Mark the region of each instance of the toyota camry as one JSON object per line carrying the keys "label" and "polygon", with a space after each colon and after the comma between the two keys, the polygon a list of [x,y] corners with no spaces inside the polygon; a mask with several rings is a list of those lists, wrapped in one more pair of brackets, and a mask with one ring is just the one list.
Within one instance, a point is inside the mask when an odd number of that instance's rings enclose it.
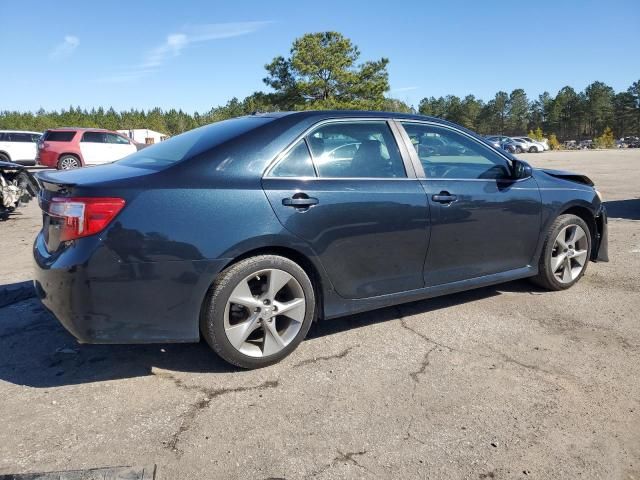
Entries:
{"label": "toyota camry", "polygon": [[527,277],[548,290],[571,288],[584,274],[589,261],[607,261],[607,216],[598,191],[586,175],[534,168],[468,130],[443,120],[416,115],[350,111],[309,111],[250,115],[201,127],[140,151],[111,164],[63,172],[39,173],[43,228],[35,240],[36,290],[43,303],[81,343],[198,342],[202,337],[224,360],[243,368],[263,367],[283,359],[302,342],[313,322]]}

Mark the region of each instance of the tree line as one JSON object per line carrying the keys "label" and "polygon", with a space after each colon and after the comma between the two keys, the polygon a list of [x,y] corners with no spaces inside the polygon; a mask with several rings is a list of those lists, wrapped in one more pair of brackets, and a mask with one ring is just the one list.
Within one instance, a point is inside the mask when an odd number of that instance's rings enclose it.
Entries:
{"label": "tree line", "polygon": [[189,113],[179,109],[132,109],[118,112],[112,108],[93,108],[89,110],[74,106],[58,111],[41,110],[34,112],[0,111],[0,129],[11,129],[40,131],[61,126],[77,126],[111,129],[126,129],[145,128],[173,135],[213,122],[256,112],[316,109],[347,109],[382,110],[429,115],[447,119],[483,134],[515,135],[535,131],[556,135],[560,140],[594,138],[611,129],[616,137],[640,135],[640,80],[632,84],[626,91],[618,92],[603,82],[595,81],[579,93],[569,86],[563,88],[554,96],[546,92],[531,100],[523,89],[516,89],[509,93],[500,91],[487,103],[471,94],[461,98],[454,95],[423,98],[416,108],[388,95],[390,90],[387,68],[390,60],[386,58],[359,63],[360,51],[349,39],[337,32],[322,32],[305,35],[295,40],[287,57],[278,56],[265,66],[266,75],[263,81],[270,91],[256,92],[241,100],[234,97],[225,104],[203,113]]}

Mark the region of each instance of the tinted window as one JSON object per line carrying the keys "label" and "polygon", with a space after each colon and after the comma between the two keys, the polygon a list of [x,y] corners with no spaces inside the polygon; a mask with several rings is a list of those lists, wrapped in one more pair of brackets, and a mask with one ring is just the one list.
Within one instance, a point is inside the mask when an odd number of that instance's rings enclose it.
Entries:
{"label": "tinted window", "polygon": [[37,143],[41,137],[41,135],[39,134],[31,134],[31,136],[32,142]]}
{"label": "tinted window", "polygon": [[68,142],[72,140],[76,133],[75,131],[47,131],[44,135],[44,140],[51,142]]}
{"label": "tinted window", "polygon": [[106,139],[107,143],[116,144],[124,144],[128,145],[130,143],[126,139],[120,136],[115,134],[110,134],[108,133],[104,135],[106,135]]}
{"label": "tinted window", "polygon": [[0,132],[0,141],[7,141],[8,139],[8,135],[6,133],[2,132]]}
{"label": "tinted window", "polygon": [[125,165],[147,168],[159,169],[193,156],[200,154],[235,137],[246,133],[272,120],[270,117],[249,116],[237,118],[214,123],[207,126],[192,130],[156,144],[151,145],[118,162]]}
{"label": "tinted window", "polygon": [[495,153],[491,149],[464,135],[453,130],[437,126],[411,123],[405,122],[403,125],[412,142],[428,178],[483,179],[493,179],[509,177],[510,173],[507,160]]}
{"label": "tinted window", "polygon": [[401,178],[406,176],[402,159],[390,129],[386,122],[378,121],[342,122],[331,123],[318,128],[307,137],[317,172],[320,177],[339,178]]}
{"label": "tinted window", "polygon": [[31,134],[25,133],[20,133],[12,132],[8,134],[9,140],[9,141],[16,142],[32,143]]}
{"label": "tinted window", "polygon": [[301,139],[276,166],[271,172],[269,176],[278,177],[315,177],[315,173],[311,157],[305,141]]}
{"label": "tinted window", "polygon": [[84,133],[82,137],[81,142],[96,143],[106,143],[105,133],[101,132],[91,132],[89,131]]}

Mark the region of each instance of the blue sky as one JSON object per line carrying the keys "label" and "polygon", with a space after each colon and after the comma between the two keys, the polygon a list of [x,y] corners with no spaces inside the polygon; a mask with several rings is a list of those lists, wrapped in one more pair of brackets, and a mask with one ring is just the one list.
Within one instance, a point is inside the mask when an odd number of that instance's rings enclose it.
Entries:
{"label": "blue sky", "polygon": [[388,57],[392,96],[416,105],[425,96],[474,94],[486,100],[500,90],[524,88],[531,98],[546,90],[554,94],[566,84],[580,90],[594,80],[604,81],[619,91],[640,79],[640,12],[636,0],[589,1],[444,1],[317,1],[181,1],[96,2],[5,2],[1,8],[0,52],[3,66],[0,78],[0,109],[22,110],[55,109],[77,104],[83,107],[112,106],[119,109],[161,107],[203,112],[235,96],[240,98],[263,88],[264,65],[277,55],[287,55],[293,40],[307,32],[336,30],[349,37],[361,49],[363,60]]}

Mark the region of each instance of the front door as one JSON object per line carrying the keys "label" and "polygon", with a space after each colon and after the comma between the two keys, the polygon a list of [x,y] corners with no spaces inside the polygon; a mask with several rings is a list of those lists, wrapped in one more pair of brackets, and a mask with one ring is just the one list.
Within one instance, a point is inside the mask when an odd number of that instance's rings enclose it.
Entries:
{"label": "front door", "polygon": [[109,133],[106,134],[107,142],[109,144],[110,152],[110,161],[115,161],[125,157],[130,154],[135,153],[137,150],[135,146],[127,139],[120,135]]}
{"label": "front door", "polygon": [[409,174],[389,124],[384,121],[352,121],[328,122],[317,128],[290,148],[263,179],[263,187],[280,221],[287,230],[308,243],[317,255],[339,296],[350,299],[371,297],[424,287],[423,268],[428,243],[429,225],[429,206],[420,181]]}
{"label": "front door", "polygon": [[523,268],[530,265],[538,242],[541,219],[541,200],[538,186],[533,178],[518,180],[511,179],[510,162],[492,149],[461,131],[435,124],[404,122],[403,126],[408,135],[424,173],[422,184],[430,202],[432,215],[431,238],[424,271],[426,286],[434,286]]}

